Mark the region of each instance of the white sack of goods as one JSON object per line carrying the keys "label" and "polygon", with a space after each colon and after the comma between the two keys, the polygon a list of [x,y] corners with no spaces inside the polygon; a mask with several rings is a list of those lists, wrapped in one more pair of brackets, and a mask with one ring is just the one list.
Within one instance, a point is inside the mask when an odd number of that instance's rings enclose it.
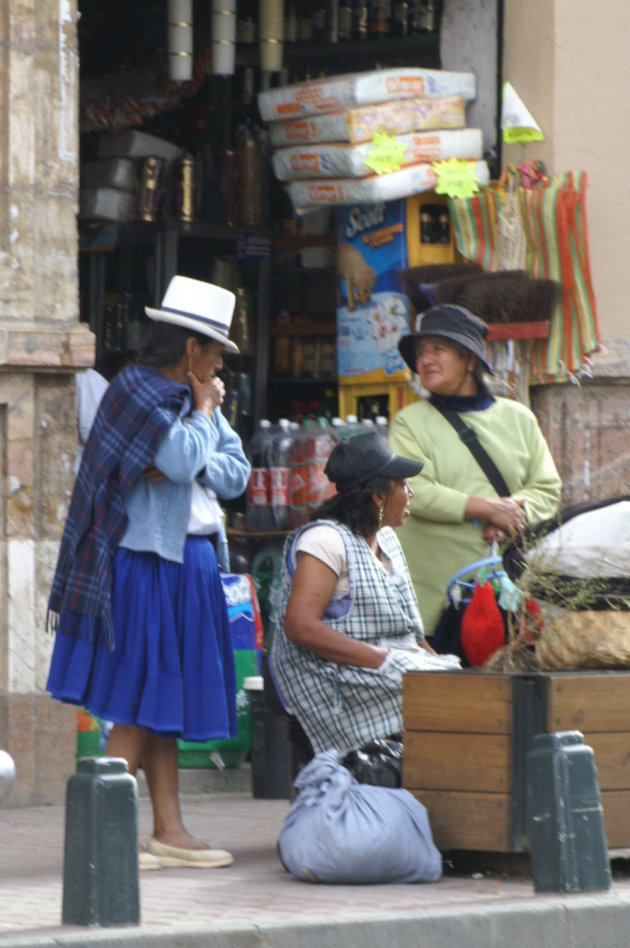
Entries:
{"label": "white sack of goods", "polygon": [[401,99],[350,109],[339,109],[326,114],[292,120],[271,122],[268,127],[270,144],[275,148],[303,143],[346,142],[355,143],[371,141],[376,132],[387,132],[391,134],[403,134],[423,130],[465,128],[466,122],[465,103],[461,95],[433,99],[419,98]]}
{"label": "white sack of goods", "polygon": [[[394,200],[434,189],[439,182],[432,164],[423,163],[408,166],[394,172],[359,179],[353,178],[311,179],[290,181],[286,186],[295,210],[310,206],[327,205],[365,204]],[[477,182],[480,187],[488,185],[490,178],[489,170],[485,161],[476,161],[474,165],[474,171]]]}
{"label": "white sack of goods", "polygon": [[263,121],[284,120],[300,116],[316,115],[342,108],[353,108],[374,103],[407,98],[437,98],[461,94],[465,101],[474,100],[476,92],[474,74],[461,72],[402,67],[391,69],[380,69],[366,72],[327,77],[263,91],[258,94],[259,111]]}
{"label": "white sack of goods", "polygon": [[[291,147],[277,150],[272,157],[273,170],[279,180],[286,181],[304,178],[362,178],[372,174],[373,170],[365,161],[370,159],[374,145],[370,142],[354,145],[334,143]],[[405,149],[402,155],[402,166],[451,159],[480,159],[483,153],[482,134],[479,129],[463,129],[428,133],[415,133],[397,136],[397,142]]]}

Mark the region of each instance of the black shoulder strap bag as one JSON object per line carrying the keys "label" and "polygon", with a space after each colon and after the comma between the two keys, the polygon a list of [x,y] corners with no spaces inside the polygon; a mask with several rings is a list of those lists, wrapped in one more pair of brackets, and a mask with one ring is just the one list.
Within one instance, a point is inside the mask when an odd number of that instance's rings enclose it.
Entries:
{"label": "black shoulder strap bag", "polygon": [[433,407],[438,410],[457,432],[461,440],[471,452],[492,486],[496,491],[499,497],[510,497],[510,492],[500,472],[478,439],[476,432],[463,421],[458,413],[454,410],[432,402]]}
{"label": "black shoulder strap bag", "polygon": [[[433,406],[438,410],[457,432],[461,440],[471,452],[490,483],[496,491],[499,497],[509,497],[510,492],[500,472],[478,439],[476,432],[464,422],[456,411],[432,402]],[[439,654],[455,654],[459,656],[464,667],[469,665],[462,648],[460,635],[463,610],[449,602],[443,611],[431,641],[433,647]]]}

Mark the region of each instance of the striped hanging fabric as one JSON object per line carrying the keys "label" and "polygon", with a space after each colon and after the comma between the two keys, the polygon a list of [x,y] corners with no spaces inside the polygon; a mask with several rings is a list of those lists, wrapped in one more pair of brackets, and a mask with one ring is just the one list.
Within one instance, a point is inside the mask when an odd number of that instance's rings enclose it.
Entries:
{"label": "striped hanging fabric", "polygon": [[[599,349],[600,341],[596,304],[590,273],[585,201],[587,177],[585,172],[568,172],[564,174],[540,177],[528,187],[518,187],[519,204],[527,244],[525,268],[531,277],[552,279],[562,285],[562,293],[552,313],[549,338],[533,343],[530,366],[532,381],[539,384],[574,380],[588,371],[588,356]],[[463,256],[475,262],[487,272],[495,272],[501,268],[497,247],[500,210],[506,197],[504,188],[496,183],[484,192],[469,199],[451,199],[449,203],[457,245]]]}
{"label": "striped hanging fabric", "polygon": [[538,383],[563,382],[578,377],[588,364],[587,356],[599,349],[600,340],[596,304],[590,273],[585,205],[587,177],[583,171],[551,176],[543,187],[520,191],[521,210],[527,241],[526,269],[534,277],[554,279],[562,285],[562,293],[556,304],[552,317],[549,339],[537,341],[533,347],[531,369],[533,380]]}
{"label": "striped hanging fabric", "polygon": [[466,258],[476,263],[486,272],[493,272],[498,269],[497,252],[497,232],[502,192],[497,186],[491,185],[488,189],[469,198],[457,199],[450,199],[449,203],[452,223],[459,251]]}

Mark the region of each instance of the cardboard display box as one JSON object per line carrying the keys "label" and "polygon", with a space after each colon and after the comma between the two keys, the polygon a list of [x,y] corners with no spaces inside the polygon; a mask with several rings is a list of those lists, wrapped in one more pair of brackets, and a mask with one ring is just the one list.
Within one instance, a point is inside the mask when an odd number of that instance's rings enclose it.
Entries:
{"label": "cardboard display box", "polygon": [[470,850],[503,853],[527,852],[526,756],[535,734],[578,729],[594,752],[609,849],[630,847],[630,671],[561,672],[511,675],[469,669],[458,672],[417,672],[403,676],[403,722],[404,732],[403,785],[427,807],[436,845],[443,850]]}

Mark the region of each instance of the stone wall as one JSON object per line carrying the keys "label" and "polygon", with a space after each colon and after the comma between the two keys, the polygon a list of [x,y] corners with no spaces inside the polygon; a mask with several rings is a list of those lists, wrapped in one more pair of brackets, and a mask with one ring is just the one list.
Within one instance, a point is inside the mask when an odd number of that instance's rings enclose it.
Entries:
{"label": "stone wall", "polygon": [[45,803],[63,799],[66,778],[74,771],[75,710],[54,703],[44,692],[52,638],[45,633],[46,601],[73,478],[73,462],[76,439],[74,372],[93,362],[93,337],[78,321],[77,248],[76,221],[78,169],[76,123],[78,74],[74,3],[55,0],[3,0],[0,12],[0,214],[0,468],[3,486],[0,495],[0,744],[16,761],[17,781],[7,804]]}
{"label": "stone wall", "polygon": [[622,339],[605,340],[602,352],[595,354],[592,360],[592,378],[583,378],[579,384],[555,385],[533,390],[532,404],[547,438],[563,482],[563,501],[565,505],[587,500],[598,500],[630,492],[630,341]]}

